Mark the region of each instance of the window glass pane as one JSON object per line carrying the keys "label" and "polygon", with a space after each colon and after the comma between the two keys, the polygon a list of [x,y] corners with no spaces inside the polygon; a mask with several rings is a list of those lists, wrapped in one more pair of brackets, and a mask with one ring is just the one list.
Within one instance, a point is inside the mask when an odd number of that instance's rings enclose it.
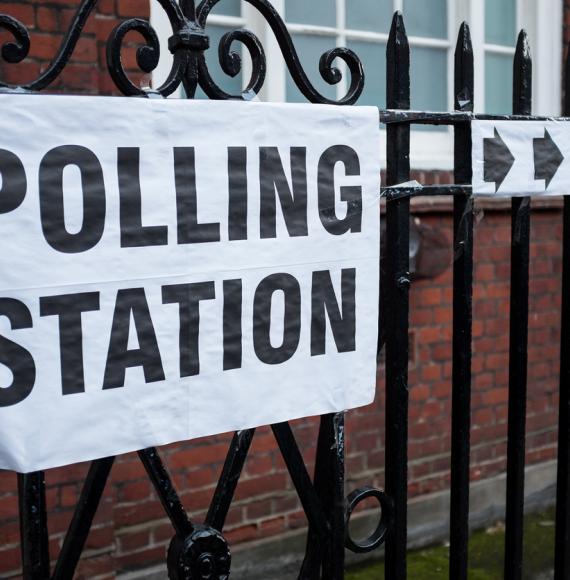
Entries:
{"label": "window glass pane", "polygon": [[487,43],[511,46],[516,42],[516,0],[486,0],[485,5],[485,39]]}
{"label": "window glass pane", "polygon": [[427,37],[446,39],[448,38],[447,7],[447,0],[404,0],[404,12],[406,29],[409,35]]}
{"label": "window glass pane", "polygon": [[[411,55],[411,98],[412,110],[443,111],[448,109],[447,50],[443,49],[422,47],[413,47]],[[446,127],[424,126],[414,126],[414,129],[423,130],[446,130]]]}
{"label": "window glass pane", "polygon": [[[218,52],[219,41],[224,34],[235,29],[231,27],[225,27],[210,24],[206,26],[206,32],[210,38],[210,48],[205,52],[209,73],[218,86],[225,91],[233,95],[237,95],[241,93],[242,85],[242,73],[233,78],[225,74],[221,68],[219,61]],[[232,50],[243,55],[247,54],[247,50],[242,51],[242,44],[235,41],[232,45]],[[205,95],[199,87],[196,93],[197,98],[205,98]],[[242,70],[244,63],[242,60]]]}
{"label": "window glass pane", "polygon": [[[319,92],[329,98],[336,98],[336,85],[330,85],[323,80],[319,71],[319,63],[321,55],[328,50],[335,47],[335,38],[331,37],[304,35],[293,35],[293,40],[299,55],[301,63],[307,75],[312,83]],[[286,93],[287,101],[292,102],[308,102],[302,93],[298,90],[287,69]],[[334,64],[340,63],[337,59]]]}
{"label": "window glass pane", "polygon": [[363,30],[387,33],[390,28],[393,10],[393,0],[346,0],[346,25],[348,29]]}
{"label": "window glass pane", "polygon": [[508,55],[492,54],[487,53],[485,64],[485,108],[487,113],[494,114],[508,114],[512,113],[512,93],[513,71],[512,57]]}
{"label": "window glass pane", "polygon": [[336,25],[336,4],[335,0],[286,0],[285,5],[286,21],[292,23],[299,23],[335,27]]}
{"label": "window glass pane", "polygon": [[447,84],[447,50],[443,49],[422,47],[413,47],[411,55],[411,92],[412,108],[417,110],[445,111],[448,107]]}
{"label": "window glass pane", "polygon": [[211,14],[215,14],[240,17],[241,15],[241,0],[224,0],[218,3],[212,10]]}
{"label": "window glass pane", "polygon": [[348,43],[348,47],[355,51],[360,58],[362,62],[365,74],[365,88],[357,104],[364,105],[378,106],[384,108],[386,101],[386,84],[385,80],[386,74],[386,45],[383,43],[376,43],[361,41],[352,41]]}

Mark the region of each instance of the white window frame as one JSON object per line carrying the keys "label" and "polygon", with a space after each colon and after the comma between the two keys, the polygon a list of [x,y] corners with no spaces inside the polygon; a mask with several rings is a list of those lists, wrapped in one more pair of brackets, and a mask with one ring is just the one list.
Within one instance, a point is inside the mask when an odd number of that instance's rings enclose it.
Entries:
{"label": "white window frame", "polygon": [[[533,113],[539,115],[559,115],[561,111],[562,87],[562,54],[563,50],[562,35],[563,0],[517,0],[517,31],[523,28],[527,29],[533,61]],[[475,106],[477,112],[483,112],[485,108],[485,52],[514,55],[515,47],[485,44],[485,0],[460,0],[462,7],[462,18],[470,21],[475,60]]]}
{"label": "white window frame", "polygon": [[[562,33],[563,0],[517,0],[517,31],[524,27],[528,31],[533,57],[533,113],[543,115],[559,115],[561,108]],[[446,48],[448,57],[448,111],[453,109],[454,52],[456,36],[461,22],[465,20],[470,23],[475,61],[475,110],[483,113],[485,106],[485,53],[490,52],[513,55],[515,48],[485,44],[485,0],[448,0],[448,39],[440,39],[409,36],[412,52],[415,46]],[[267,59],[268,78],[258,98],[272,102],[283,102],[286,96],[286,82],[288,73],[279,47],[271,29],[254,7],[242,0],[242,17],[225,16],[213,14],[208,18],[208,23],[237,28],[246,26],[258,36],[264,47]],[[410,158],[412,169],[425,170],[449,170],[453,168],[453,133],[451,127],[446,131],[412,131]],[[389,34],[347,29],[345,25],[345,0],[337,0],[336,27],[323,27],[304,24],[286,23],[291,34],[317,34],[336,38],[336,46],[345,46],[348,40],[369,40],[386,43]],[[151,21],[161,40],[161,60],[153,76],[159,81],[165,79],[171,66],[167,45],[168,38],[172,33],[168,19],[156,0],[151,0]],[[273,0],[273,5],[282,16],[286,14],[286,0]],[[347,92],[347,74],[337,86],[337,96],[341,97]],[[246,57],[243,78],[245,84],[249,79],[248,60]],[[384,162],[385,156],[385,131],[382,131],[382,144],[381,155]],[[404,0],[394,0],[394,9],[402,10]]]}

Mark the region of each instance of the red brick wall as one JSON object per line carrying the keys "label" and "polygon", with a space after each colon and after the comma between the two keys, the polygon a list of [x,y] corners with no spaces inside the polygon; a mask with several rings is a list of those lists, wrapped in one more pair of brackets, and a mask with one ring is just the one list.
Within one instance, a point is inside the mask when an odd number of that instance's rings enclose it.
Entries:
{"label": "red brick wall", "polygon": [[[68,65],[47,92],[63,92],[75,94],[112,94],[117,92],[106,70],[105,44],[110,34],[116,25],[125,18],[135,16],[148,19],[150,6],[146,0],[99,0],[84,29]],[[9,64],[0,60],[0,78],[4,81],[13,84],[24,84],[37,78],[47,67],[57,52],[76,12],[79,0],[50,0],[46,3],[35,0],[11,0],[7,2],[0,1],[1,12],[15,17],[28,27],[32,40],[29,54],[23,63]],[[131,33],[126,40],[123,57],[128,69],[132,71],[133,82],[139,82],[142,75],[135,67],[135,43],[137,39],[136,33]],[[0,32],[0,42],[12,41],[12,36],[5,32]]]}
{"label": "red brick wall", "polygon": [[[472,480],[482,479],[505,471],[507,400],[510,213],[504,210],[479,212],[475,233],[475,254],[473,390]],[[411,294],[410,432],[410,492],[412,496],[444,489],[449,485],[451,342],[451,269],[436,278],[415,282]],[[540,462],[555,457],[559,333],[561,217],[558,209],[546,209],[533,214],[531,283],[527,463]],[[173,531],[135,454],[118,457],[91,532],[77,578],[109,579],[119,572],[162,562]],[[263,427],[257,433],[227,521],[227,536],[231,543],[265,537],[305,525],[302,510],[270,431]],[[92,15],[70,66],[52,89],[78,93],[110,93],[113,89],[104,66],[104,43],[118,16],[144,16],[147,4],[133,0],[100,0],[96,13]],[[190,516],[202,520],[226,454],[229,435],[164,447],[161,452]],[[0,78],[16,83],[32,79],[50,61],[72,16],[76,2],[65,0],[18,2],[0,2],[0,11],[12,14],[31,26],[33,50],[22,65],[0,65]],[[362,485],[382,485],[384,465],[384,372],[379,366],[377,401],[371,406],[347,414],[347,488]],[[51,557],[57,556],[88,466],[78,465],[47,472],[50,543]],[[19,560],[16,483],[14,473],[0,473],[0,578],[18,576]],[[310,469],[314,462],[317,419],[295,422],[295,431]],[[427,213],[417,208],[417,219],[451,239],[451,216],[447,207]],[[444,173],[417,176],[421,181],[446,182],[450,177]],[[135,50],[131,46],[125,56],[131,64]],[[570,18],[566,18],[565,35],[570,40]]]}

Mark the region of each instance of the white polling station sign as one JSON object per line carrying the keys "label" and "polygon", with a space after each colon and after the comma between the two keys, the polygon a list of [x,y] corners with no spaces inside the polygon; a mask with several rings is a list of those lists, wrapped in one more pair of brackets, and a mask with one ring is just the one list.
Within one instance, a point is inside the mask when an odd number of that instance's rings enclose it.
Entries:
{"label": "white polling station sign", "polygon": [[489,196],[533,196],[566,195],[570,194],[570,124],[566,122],[552,121],[497,121],[484,120],[472,122],[473,194]]}
{"label": "white polling station sign", "polygon": [[358,407],[373,402],[375,388],[379,285],[379,128],[376,108],[88,97],[2,95],[0,99],[0,233],[0,467],[29,472],[187,439]]}

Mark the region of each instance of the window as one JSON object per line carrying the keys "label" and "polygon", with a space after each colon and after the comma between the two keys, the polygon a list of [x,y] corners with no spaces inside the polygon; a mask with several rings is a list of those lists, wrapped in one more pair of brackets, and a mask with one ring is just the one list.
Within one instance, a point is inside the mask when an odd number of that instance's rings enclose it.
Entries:
{"label": "window", "polygon": [[512,62],[519,30],[523,28],[528,32],[533,60],[533,112],[537,114],[556,115],[560,113],[561,101],[562,39],[562,22],[563,0],[471,0],[461,0],[464,8],[462,17],[470,21],[475,53],[476,97],[476,110],[492,113],[510,113],[512,109]]}
{"label": "window", "polygon": [[[541,114],[559,114],[561,98],[562,18],[562,0],[271,0],[287,24],[305,71],[319,91],[331,98],[343,96],[347,90],[347,76],[337,86],[330,86],[322,80],[318,70],[319,58],[323,52],[336,46],[346,46],[354,50],[362,60],[366,76],[366,86],[358,104],[385,106],[386,44],[394,10],[403,11],[411,49],[411,93],[412,109],[449,110],[453,107],[453,66],[456,37],[461,21],[466,20],[470,23],[475,55],[476,111],[495,113],[510,113],[512,105],[512,63],[518,30],[525,27],[529,34],[534,64],[534,112]],[[249,59],[244,49],[244,72],[233,80],[221,71],[217,58],[217,42],[226,31],[245,26],[255,32],[265,48],[268,64],[267,80],[260,96],[262,100],[300,102],[305,100],[291,78],[269,26],[252,6],[243,0],[221,0],[210,16],[207,25],[212,44],[207,56],[212,77],[228,92],[237,93],[248,80]],[[412,167],[420,169],[448,169],[452,167],[452,129],[440,128],[414,128],[411,145]],[[152,0],[152,19],[163,44],[162,68],[156,72],[157,80],[165,79],[169,69],[167,39],[171,32],[167,21],[156,0]]]}
{"label": "window", "polygon": [[484,41],[485,63],[485,110],[489,113],[509,113],[512,107],[510,98],[513,75],[512,70],[512,63],[517,35],[517,0],[485,0],[485,36]]}
{"label": "window", "polygon": [[[412,98],[415,108],[446,109],[449,101],[448,78],[449,54],[451,45],[448,12],[448,0],[336,0],[282,0],[275,3],[288,26],[305,70],[316,87],[328,97],[340,97],[347,92],[347,77],[337,86],[331,87],[322,80],[318,71],[319,58],[322,53],[336,46],[346,46],[354,50],[360,57],[367,75],[365,90],[359,103],[385,107],[385,53],[392,16],[395,10],[405,10],[406,24],[414,56],[412,63]],[[269,99],[296,102],[304,100],[291,78],[283,71],[285,81],[272,90]],[[270,70],[284,68],[284,62],[277,53],[269,66]]]}

